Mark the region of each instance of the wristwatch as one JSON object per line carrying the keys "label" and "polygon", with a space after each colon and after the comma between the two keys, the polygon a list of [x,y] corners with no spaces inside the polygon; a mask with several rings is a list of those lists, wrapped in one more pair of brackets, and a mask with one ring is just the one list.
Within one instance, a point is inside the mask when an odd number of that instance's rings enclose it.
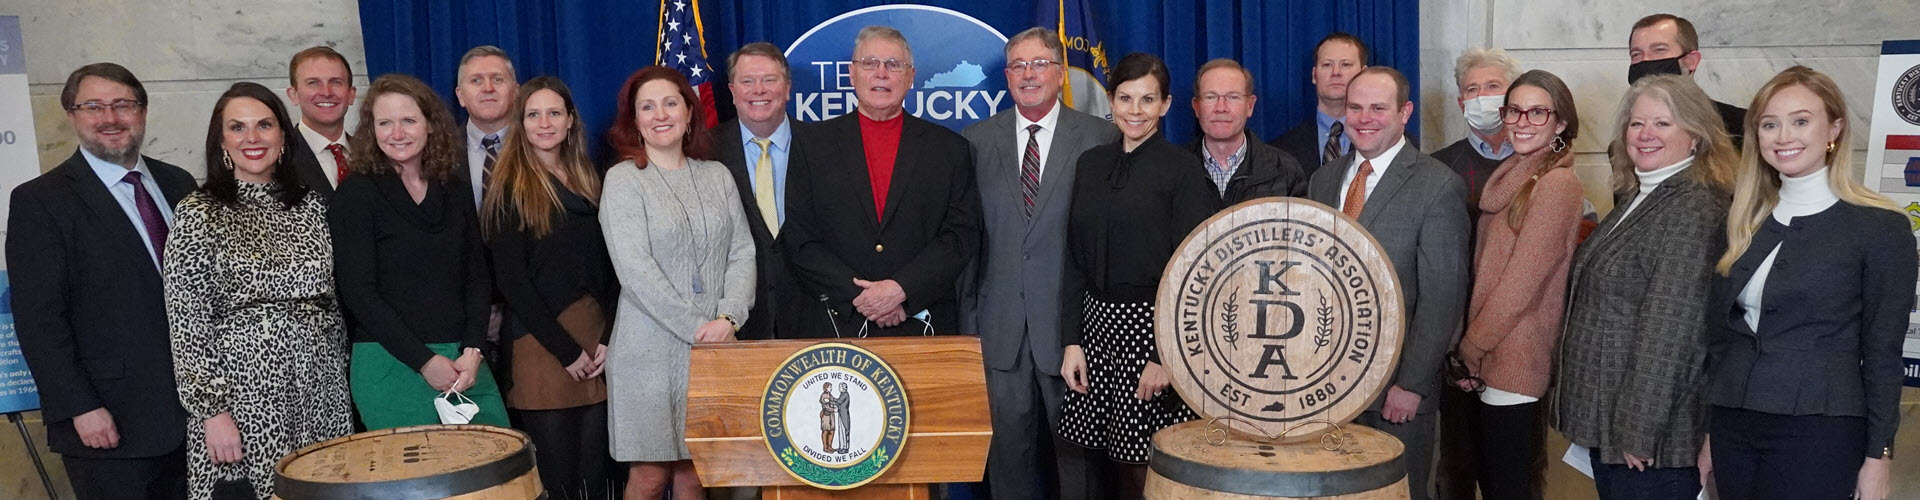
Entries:
{"label": "wristwatch", "polygon": [[727,314],[721,314],[715,319],[721,319],[727,321],[731,326],[734,332],[738,332],[740,328],[739,324],[731,315]]}

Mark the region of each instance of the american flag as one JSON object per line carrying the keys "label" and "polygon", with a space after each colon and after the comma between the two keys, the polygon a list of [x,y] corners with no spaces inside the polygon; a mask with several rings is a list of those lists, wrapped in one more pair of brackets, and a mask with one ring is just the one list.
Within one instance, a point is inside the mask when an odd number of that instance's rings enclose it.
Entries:
{"label": "american flag", "polygon": [[711,83],[713,70],[708,63],[705,49],[703,28],[700,19],[698,0],[661,0],[655,64],[675,69],[688,77],[699,98],[705,118],[705,126],[710,129],[718,125],[717,116]]}

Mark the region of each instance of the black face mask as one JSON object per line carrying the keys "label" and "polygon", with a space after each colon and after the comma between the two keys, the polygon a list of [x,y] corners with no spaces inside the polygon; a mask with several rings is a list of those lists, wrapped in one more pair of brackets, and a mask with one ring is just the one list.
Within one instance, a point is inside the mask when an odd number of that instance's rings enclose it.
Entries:
{"label": "black face mask", "polygon": [[1666,59],[1646,60],[1632,64],[1629,68],[1628,76],[1630,85],[1645,76],[1668,74],[1675,75],[1684,75],[1685,73],[1680,61],[1684,55]]}

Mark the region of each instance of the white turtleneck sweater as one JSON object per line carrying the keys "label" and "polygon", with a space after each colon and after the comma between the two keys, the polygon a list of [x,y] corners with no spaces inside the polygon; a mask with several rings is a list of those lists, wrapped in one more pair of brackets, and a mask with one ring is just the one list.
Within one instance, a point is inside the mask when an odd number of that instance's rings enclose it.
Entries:
{"label": "white turtleneck sweater", "polygon": [[1625,221],[1628,215],[1665,181],[1690,166],[1695,157],[1690,156],[1674,164],[1650,171],[1640,171],[1636,169],[1635,174],[1639,179],[1639,191],[1622,213],[1620,218],[1613,227],[1608,229],[1609,232]]}
{"label": "white turtleneck sweater", "polygon": [[[1839,202],[1838,195],[1834,194],[1828,182],[1829,168],[1823,167],[1798,179],[1780,175],[1781,183],[1778,203],[1771,212],[1771,216],[1782,225],[1790,225],[1793,218],[1821,213]],[[1743,309],[1743,317],[1750,329],[1757,331],[1762,309],[1764,286],[1781,245],[1776,244],[1758,266],[1757,270],[1738,295],[1737,302]],[[1756,250],[1749,247],[1748,252]]]}

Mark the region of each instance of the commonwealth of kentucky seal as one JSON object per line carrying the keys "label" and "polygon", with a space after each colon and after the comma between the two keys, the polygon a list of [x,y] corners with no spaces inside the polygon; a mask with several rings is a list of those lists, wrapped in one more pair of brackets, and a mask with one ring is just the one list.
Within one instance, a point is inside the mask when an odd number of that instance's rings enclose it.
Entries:
{"label": "commonwealth of kentucky seal", "polygon": [[760,417],[764,439],[777,462],[793,477],[818,488],[839,490],[855,488],[876,479],[898,460],[907,436],[910,411],[905,391],[895,371],[873,352],[845,343],[821,343],[800,350],[783,362],[770,379],[762,395]]}
{"label": "commonwealth of kentucky seal", "polygon": [[1156,303],[1156,344],[1174,387],[1188,405],[1205,417],[1220,418],[1235,432],[1247,436],[1278,436],[1285,442],[1325,433],[1327,427],[1307,424],[1318,420],[1342,425],[1364,410],[1383,388],[1398,359],[1403,331],[1402,295],[1392,265],[1377,242],[1354,221],[1321,204],[1299,198],[1266,198],[1243,203],[1217,214],[1188,236],[1165,270]]}
{"label": "commonwealth of kentucky seal", "polygon": [[1906,71],[1893,81],[1891,96],[1894,111],[1902,120],[1914,125],[1920,125],[1920,65],[1916,65]]}

